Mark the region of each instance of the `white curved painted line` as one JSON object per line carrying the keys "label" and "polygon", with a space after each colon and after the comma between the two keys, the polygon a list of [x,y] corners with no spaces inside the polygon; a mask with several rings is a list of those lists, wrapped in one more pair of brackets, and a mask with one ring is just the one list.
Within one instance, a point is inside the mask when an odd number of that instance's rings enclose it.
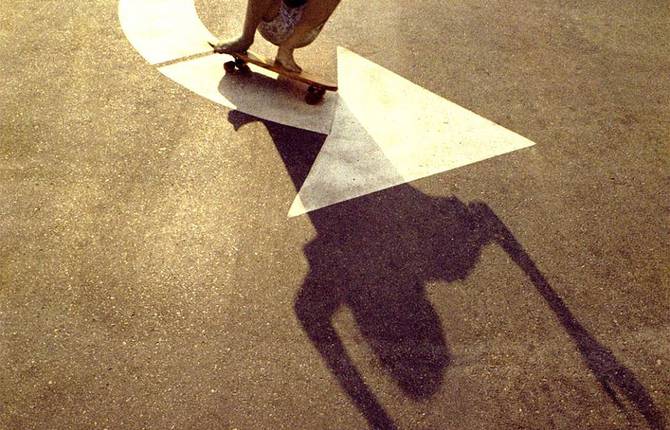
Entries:
{"label": "white curved painted line", "polygon": [[[298,89],[287,84],[278,84],[274,73],[258,68],[253,69],[256,73],[251,77],[224,76],[223,63],[231,58],[224,55],[212,55],[196,58],[189,58],[197,54],[213,52],[206,41],[217,40],[205,27],[198,16],[193,0],[120,0],[118,12],[122,28],[130,42],[149,63],[158,66],[159,71],[169,78],[197,94],[226,107],[239,110],[254,116],[282,124],[326,134],[330,132],[334,111],[338,98],[336,94],[329,93],[321,104],[312,107],[304,102],[304,88]],[[159,66],[167,62],[172,64]]]}
{"label": "white curved painted line", "polygon": [[192,91],[216,103],[251,115],[278,123],[324,134],[329,134],[338,97],[335,93],[328,93],[321,104],[315,106],[306,104],[304,100],[305,88],[297,87],[290,82],[276,81],[276,74],[260,68],[254,68],[255,73],[250,76],[226,75],[223,69],[223,63],[230,59],[223,55],[214,55],[181,62],[159,68],[161,73]]}
{"label": "white curved painted line", "polygon": [[151,64],[159,64],[211,50],[206,41],[217,40],[205,27],[198,16],[193,0],[119,0],[118,13],[121,26],[128,39],[138,52]]}

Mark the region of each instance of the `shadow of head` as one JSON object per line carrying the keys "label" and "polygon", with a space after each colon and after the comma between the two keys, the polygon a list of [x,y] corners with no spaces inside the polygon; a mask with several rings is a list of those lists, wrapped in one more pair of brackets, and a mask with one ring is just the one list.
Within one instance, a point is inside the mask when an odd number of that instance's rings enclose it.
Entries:
{"label": "shadow of head", "polygon": [[449,364],[449,352],[443,335],[441,321],[428,301],[418,296],[400,306],[384,304],[384,310],[376,309],[373,315],[366,315],[367,309],[374,301],[366,303],[355,303],[359,329],[378,358],[381,365],[394,379],[405,394],[409,397],[417,400],[431,397],[438,391],[443,381],[444,370]]}

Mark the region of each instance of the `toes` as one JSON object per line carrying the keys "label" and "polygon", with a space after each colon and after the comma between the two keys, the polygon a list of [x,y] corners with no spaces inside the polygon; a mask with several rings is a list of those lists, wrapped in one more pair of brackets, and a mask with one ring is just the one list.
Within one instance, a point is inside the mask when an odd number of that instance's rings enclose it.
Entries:
{"label": "toes", "polygon": [[302,72],[302,68],[300,66],[296,65],[292,66],[286,67],[288,68],[286,69],[292,72],[298,73]]}
{"label": "toes", "polygon": [[225,46],[226,45],[217,43],[209,42],[208,40],[208,43],[213,49],[215,53],[224,53],[225,47]]}
{"label": "toes", "polygon": [[219,53],[225,53],[230,54],[240,52],[245,52],[249,45],[247,43],[236,40],[235,41],[221,42],[215,42],[208,41],[208,44],[213,48],[214,52]]}
{"label": "toes", "polygon": [[300,66],[299,66],[294,62],[285,62],[279,59],[276,59],[276,63],[281,67],[286,70],[291,72],[298,73],[302,72],[302,70]]}

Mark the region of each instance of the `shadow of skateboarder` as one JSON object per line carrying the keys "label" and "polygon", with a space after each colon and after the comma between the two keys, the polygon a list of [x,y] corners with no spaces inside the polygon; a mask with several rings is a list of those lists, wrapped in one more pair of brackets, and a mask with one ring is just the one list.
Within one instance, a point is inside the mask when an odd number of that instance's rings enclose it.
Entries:
{"label": "shadow of skateboarder", "polygon": [[[333,315],[342,307],[349,308],[363,336],[382,364],[406,395],[414,399],[428,398],[438,390],[450,358],[440,319],[426,296],[425,284],[436,281],[451,282],[467,278],[476,265],[483,248],[491,243],[499,246],[522,271],[576,346],[583,361],[615,404],[622,409],[626,400],[642,415],[652,430],[665,429],[664,419],[645,388],[631,371],[619,362],[612,352],[591,335],[570,310],[508,228],[486,204],[479,202],[465,204],[455,197],[431,197],[406,184],[322,209],[307,214],[318,233],[304,250],[309,263],[309,271],[295,300],[295,312],[309,338],[340,385],[374,429],[393,429],[398,428],[365,383],[333,326]],[[297,189],[301,186],[323,142],[323,136],[264,121]],[[229,121],[237,128],[256,119],[238,112],[230,112]]]}

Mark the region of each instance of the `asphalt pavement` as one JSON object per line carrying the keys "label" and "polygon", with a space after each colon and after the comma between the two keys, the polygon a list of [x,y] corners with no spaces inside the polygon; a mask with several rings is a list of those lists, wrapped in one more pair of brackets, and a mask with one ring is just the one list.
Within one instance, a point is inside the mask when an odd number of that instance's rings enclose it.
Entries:
{"label": "asphalt pavement", "polygon": [[[175,83],[142,57],[125,36],[115,1],[73,2],[5,0],[0,15],[0,429],[603,429],[668,429],[670,423],[670,6],[662,0],[622,1],[343,1],[314,44],[297,52],[299,64],[336,80],[338,45],[436,94],[534,142],[533,146],[357,197],[294,217],[287,214],[327,139],[325,134],[284,125],[217,104]],[[245,1],[197,0],[194,7],[207,30],[224,38],[240,27]],[[272,53],[259,39],[258,51]]]}

